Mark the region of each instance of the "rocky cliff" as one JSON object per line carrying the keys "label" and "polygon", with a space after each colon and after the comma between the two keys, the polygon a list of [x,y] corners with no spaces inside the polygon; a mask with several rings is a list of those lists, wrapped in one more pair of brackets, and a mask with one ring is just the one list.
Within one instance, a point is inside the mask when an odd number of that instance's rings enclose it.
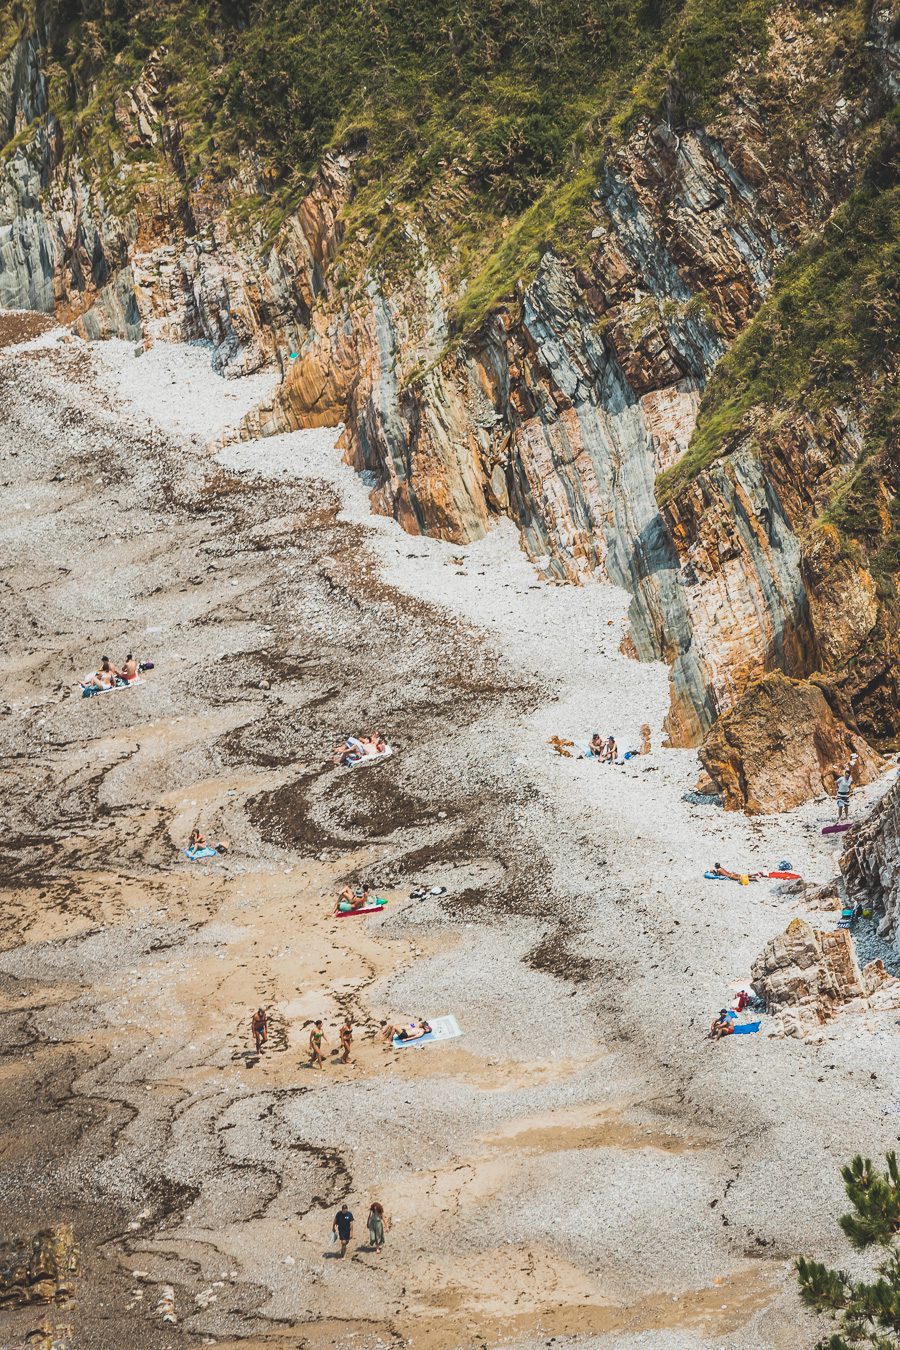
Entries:
{"label": "rocky cliff", "polygon": [[[236,49],[248,131],[227,162],[211,90],[186,96],[186,28],[152,29],[138,47],[86,3],[58,6],[23,7],[0,66],[0,123],[7,142],[0,171],[0,304],[55,310],[87,335],[208,340],[225,376],[276,364],[285,376],[276,398],[247,428],[256,432],[344,421],[347,459],[372,476],[374,505],[407,527],[457,541],[479,537],[499,514],[517,522],[526,548],[547,575],[579,583],[607,577],[631,592],[631,638],[639,658],[665,658],[672,667],[671,739],[696,744],[771,671],[817,678],[844,730],[885,745],[897,739],[898,650],[895,576],[900,550],[896,421],[896,168],[897,18],[888,4],[873,4],[734,6],[736,28],[717,27],[728,6],[662,6],[640,45],[622,46],[626,85],[603,72],[605,99],[548,168],[510,113],[490,173],[472,163],[482,142],[479,122],[462,123],[454,153],[396,183],[371,116],[336,124],[295,194],[285,193],[290,169],[253,98],[252,15],[236,37],[213,6],[205,17],[216,37],[203,69],[223,70]],[[468,47],[450,17],[435,41],[471,84],[472,61],[504,60]],[[579,47],[572,58],[576,81],[588,56]],[[527,202],[515,195],[524,179],[536,180]]]}
{"label": "rocky cliff", "polygon": [[824,1025],[848,1014],[866,1012],[892,1012],[900,1006],[900,981],[887,973],[881,960],[871,961],[861,970],[856,957],[852,938],[848,930],[817,930],[804,920],[795,917],[784,932],[769,942],[754,964],[752,972],[753,989],[765,1002],[778,1034],[800,1037],[817,1036]]}
{"label": "rocky cliff", "polygon": [[880,916],[878,933],[900,945],[900,783],[895,783],[865,820],[853,830],[849,843],[841,859],[841,870],[845,879],[848,895],[852,900],[876,909]]}

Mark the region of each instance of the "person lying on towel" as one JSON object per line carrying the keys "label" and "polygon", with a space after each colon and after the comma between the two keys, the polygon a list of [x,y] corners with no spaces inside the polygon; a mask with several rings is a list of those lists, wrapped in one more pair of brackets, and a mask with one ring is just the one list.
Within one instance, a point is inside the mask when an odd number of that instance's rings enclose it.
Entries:
{"label": "person lying on towel", "polygon": [[382,1034],[385,1041],[390,1041],[395,1038],[404,1042],[419,1039],[433,1030],[427,1020],[421,1019],[420,1021],[406,1026],[395,1026],[388,1023],[384,1028]]}
{"label": "person lying on towel", "polygon": [[349,735],[345,741],[332,748],[331,754],[333,761],[336,765],[340,764],[349,765],[359,760],[367,753],[366,746],[363,740]]}
{"label": "person lying on towel", "polygon": [[734,880],[744,884],[749,881],[756,881],[766,876],[764,872],[760,872],[745,874],[738,874],[723,868],[721,864],[716,862],[710,871],[716,876]]}
{"label": "person lying on towel", "polygon": [[709,1034],[710,1039],[718,1040],[725,1036],[733,1034],[734,1030],[733,1023],[728,1014],[728,1010],[722,1009],[717,1017],[712,1023]]}

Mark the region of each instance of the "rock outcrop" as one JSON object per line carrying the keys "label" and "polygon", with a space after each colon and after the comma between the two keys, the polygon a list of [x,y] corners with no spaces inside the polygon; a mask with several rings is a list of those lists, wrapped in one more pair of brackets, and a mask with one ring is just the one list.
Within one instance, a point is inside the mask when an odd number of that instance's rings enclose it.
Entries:
{"label": "rock outcrop", "polygon": [[721,716],[701,748],[701,761],[728,809],[760,814],[789,810],[825,790],[833,793],[835,778],[855,753],[854,780],[862,785],[874,779],[884,768],[883,760],[858,733],[851,732],[830,705],[826,689],[807,681],[797,681],[773,672],[748,688],[735,707]]}
{"label": "rock outcrop", "polygon": [[16,1237],[0,1241],[0,1309],[36,1304],[63,1303],[74,1295],[74,1278],[77,1272],[78,1255],[72,1228],[62,1224],[38,1232],[30,1237]]}
{"label": "rock outcrop", "polygon": [[852,936],[848,930],[823,931],[814,929],[806,920],[794,918],[783,933],[768,943],[752,967],[752,988],[764,1000],[781,1034],[802,1037],[817,1033],[825,1024],[846,1013],[884,1010],[900,1008],[900,981],[887,973],[881,960],[870,962],[861,970],[856,958]]}
{"label": "rock outcrop", "polygon": [[895,783],[869,815],[853,830],[840,863],[849,897],[857,902],[866,904],[880,913],[879,934],[892,940],[900,949],[900,783]]}

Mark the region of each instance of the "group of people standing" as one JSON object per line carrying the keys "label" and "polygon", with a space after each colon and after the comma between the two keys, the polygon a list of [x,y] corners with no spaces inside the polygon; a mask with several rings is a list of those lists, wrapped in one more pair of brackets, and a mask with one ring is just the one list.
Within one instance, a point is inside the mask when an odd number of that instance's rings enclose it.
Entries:
{"label": "group of people standing", "polygon": [[[308,1043],[310,1058],[310,1065],[323,1069],[325,1063],[323,1045],[330,1041],[324,1030],[322,1019],[316,1019],[309,1032]],[[268,1015],[266,1010],[260,1006],[253,1014],[251,1020],[251,1031],[254,1041],[256,1053],[260,1055],[268,1039]],[[347,1016],[341,1026],[338,1034],[340,1053],[339,1062],[343,1064],[351,1064],[350,1052],[353,1044],[353,1028],[351,1020]]]}

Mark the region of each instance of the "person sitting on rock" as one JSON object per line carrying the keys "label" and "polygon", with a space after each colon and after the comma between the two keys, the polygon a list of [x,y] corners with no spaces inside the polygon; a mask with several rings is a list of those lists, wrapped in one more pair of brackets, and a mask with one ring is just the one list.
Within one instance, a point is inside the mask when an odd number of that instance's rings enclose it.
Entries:
{"label": "person sitting on rock", "polygon": [[728,1015],[728,1010],[722,1009],[717,1017],[711,1025],[709,1036],[710,1039],[718,1040],[725,1036],[733,1034],[734,1030],[732,1019]]}

